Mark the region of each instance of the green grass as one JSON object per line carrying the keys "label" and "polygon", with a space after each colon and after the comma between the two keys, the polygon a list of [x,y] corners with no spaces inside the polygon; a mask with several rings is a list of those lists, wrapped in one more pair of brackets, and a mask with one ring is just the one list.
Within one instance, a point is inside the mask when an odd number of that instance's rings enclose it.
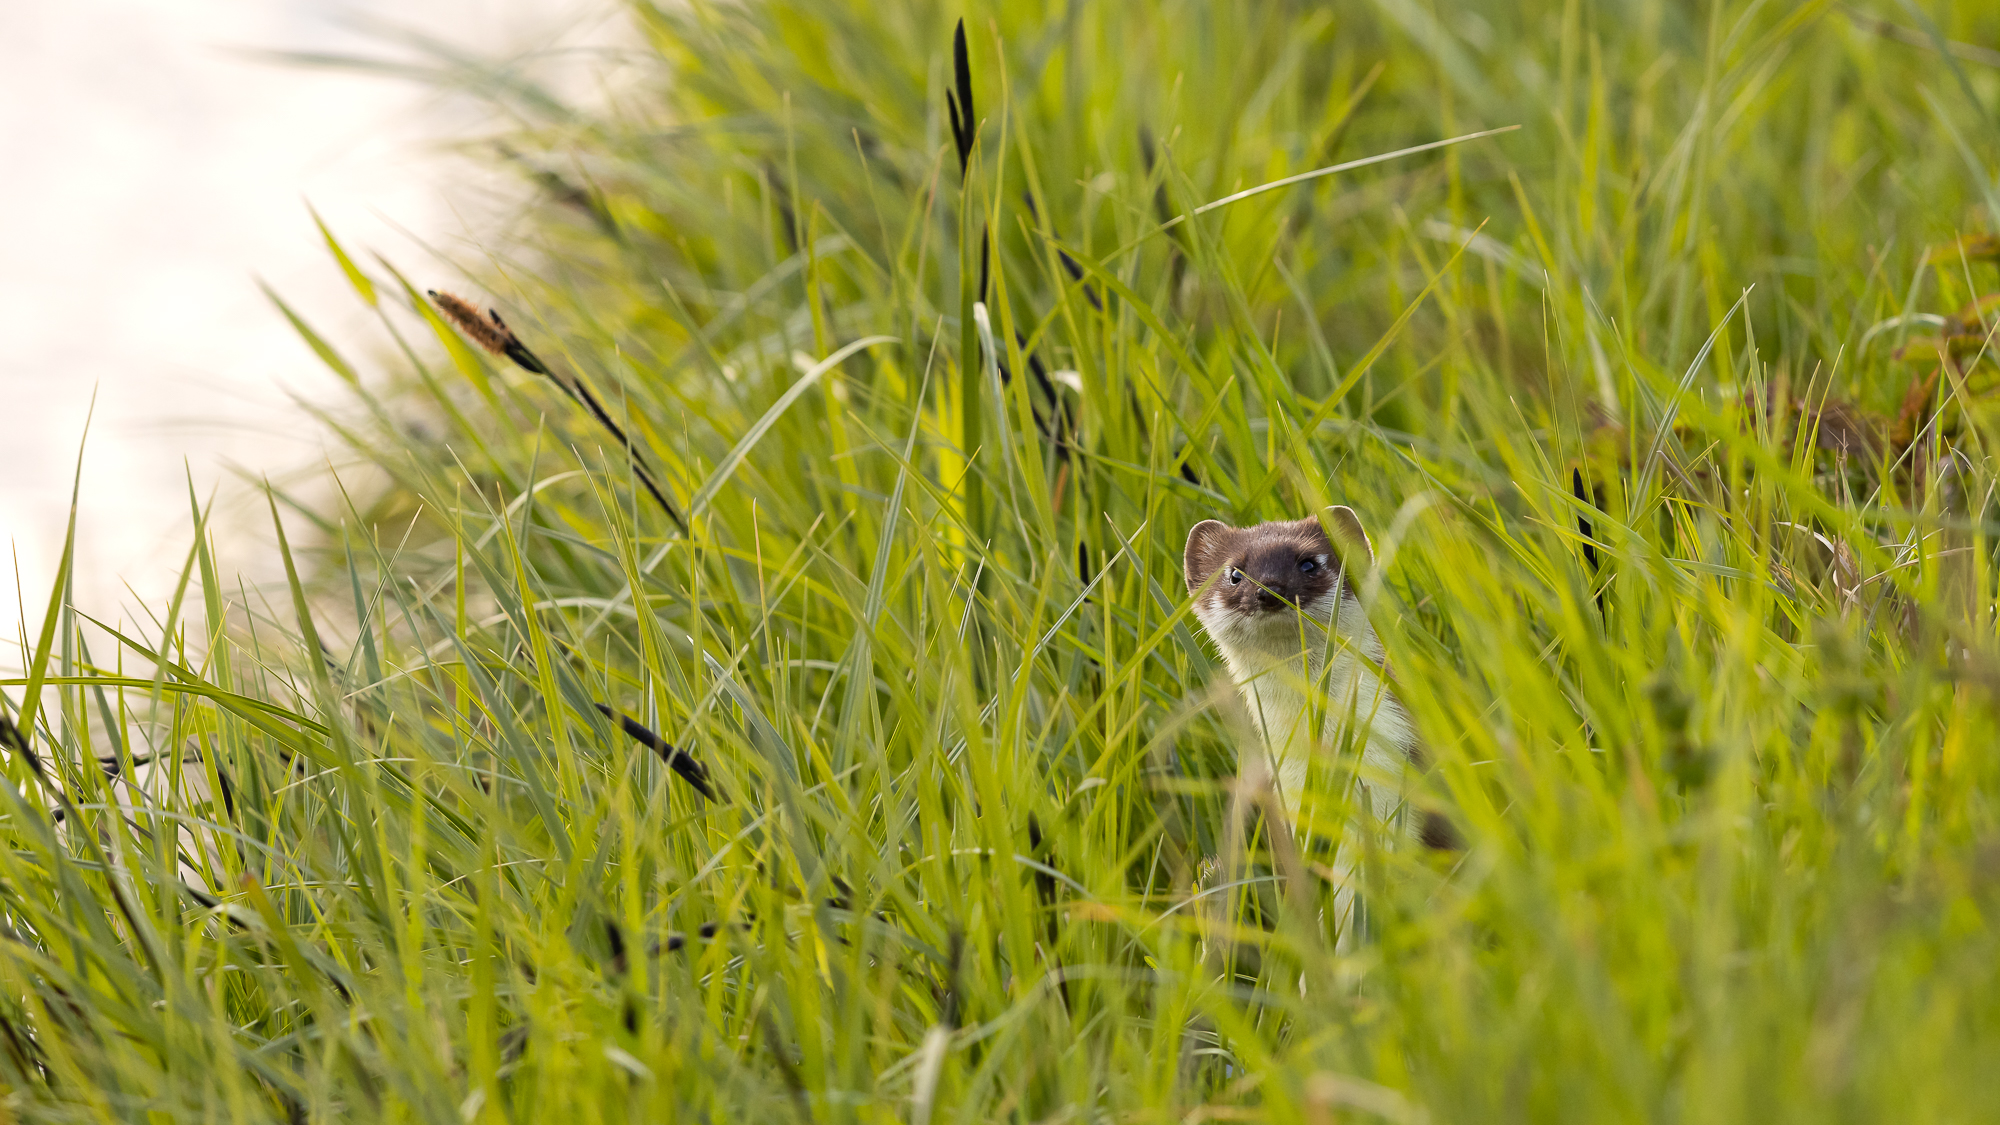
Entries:
{"label": "green grass", "polygon": [[[57,586],[8,699],[35,752],[12,751],[0,820],[0,1113],[31,1120],[1684,1122],[1989,1121],[2000,1115],[2000,652],[1990,320],[1939,321],[1999,284],[1990,246],[1952,241],[2000,221],[1991,154],[2000,134],[2000,12],[1973,3],[1878,4],[1890,27],[1834,3],[1012,4],[969,13],[976,142],[962,187],[947,105],[954,11],[895,0],[635,7],[646,45],[602,111],[565,106],[518,68],[441,55],[430,79],[491,98],[495,133],[466,140],[538,184],[538,199],[476,259],[391,264],[328,240],[380,333],[312,343],[356,388],[326,419],[353,449],[346,506],[317,512],[278,496],[291,589],[242,596],[198,534],[181,595],[112,648]],[[1385,563],[1368,603],[1432,762],[1412,800],[1450,815],[1469,846],[1435,856],[1346,829],[1329,775],[1303,856],[1275,855],[1236,774],[1227,689],[1186,605],[1179,550],[1192,523],[1293,517],[1335,501],[1361,511]],[[636,442],[689,531],[666,518],[613,438],[553,382],[475,350],[420,295],[428,287],[484,292],[551,370],[583,379]],[[1160,228],[1208,201],[1309,170],[1505,125],[1519,130],[1273,190]],[[722,792],[711,803],[596,711],[604,701],[697,756]],[[1370,932],[1339,942],[1332,924],[1334,847],[1357,857]],[[1965,352],[1942,376],[1934,336]]]}

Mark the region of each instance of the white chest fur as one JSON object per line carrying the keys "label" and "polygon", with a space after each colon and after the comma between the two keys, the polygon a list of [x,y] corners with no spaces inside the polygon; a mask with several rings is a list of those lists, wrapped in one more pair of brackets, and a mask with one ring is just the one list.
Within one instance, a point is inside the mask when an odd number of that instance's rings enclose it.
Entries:
{"label": "white chest fur", "polygon": [[[1328,595],[1305,607],[1309,622],[1294,614],[1247,616],[1198,605],[1197,612],[1207,634],[1217,643],[1240,690],[1248,720],[1264,750],[1288,818],[1297,823],[1312,761],[1338,762],[1337,778],[1354,781],[1378,822],[1395,817],[1401,798],[1397,781],[1409,761],[1414,739],[1408,717],[1377,672],[1384,652],[1358,601],[1350,594]],[[1354,771],[1350,755],[1359,753],[1362,769]],[[1333,621],[1336,595],[1340,603],[1337,623]]]}

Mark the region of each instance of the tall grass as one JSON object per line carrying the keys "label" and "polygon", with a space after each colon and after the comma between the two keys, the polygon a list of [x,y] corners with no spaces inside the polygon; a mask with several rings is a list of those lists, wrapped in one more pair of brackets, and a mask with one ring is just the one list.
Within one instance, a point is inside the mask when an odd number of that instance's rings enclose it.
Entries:
{"label": "tall grass", "polygon": [[[328,512],[271,498],[291,583],[267,599],[234,596],[199,525],[181,594],[109,652],[59,584],[18,678],[0,854],[0,1106],[25,1119],[560,1121],[1989,1121],[2000,1115],[2000,854],[1991,310],[1959,310],[1994,285],[1994,224],[2000,14],[1971,4],[1710,3],[1011,4],[969,13],[960,86],[950,10],[901,0],[634,6],[646,77],[586,113],[534,86],[530,69],[440,55],[434,80],[493,97],[498,151],[543,193],[463,276],[328,243],[382,330],[373,341],[310,339],[356,392],[326,419],[386,481]],[[1449,815],[1468,846],[1443,856],[1368,838],[1340,814],[1338,767],[1326,770],[1301,851],[1277,846],[1237,774],[1231,695],[1187,608],[1178,555],[1193,522],[1294,517],[1337,500],[1364,514],[1384,563],[1365,595],[1431,766],[1410,800]],[[478,350],[422,294],[484,291],[547,374]],[[1298,173],[1508,125],[1512,131],[1202,207]],[[1356,859],[1367,933],[1336,934],[1336,848]],[[697,759],[714,801],[671,765]]]}

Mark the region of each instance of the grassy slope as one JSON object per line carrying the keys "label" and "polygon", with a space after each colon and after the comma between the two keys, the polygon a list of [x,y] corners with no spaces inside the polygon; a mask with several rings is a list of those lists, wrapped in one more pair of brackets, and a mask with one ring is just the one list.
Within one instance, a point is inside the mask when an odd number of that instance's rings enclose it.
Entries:
{"label": "grassy slope", "polygon": [[[568,110],[512,72],[445,66],[509,113],[506,144],[547,193],[477,274],[536,353],[587,380],[641,441],[692,534],[661,516],[603,432],[551,384],[469,348],[383,262],[344,260],[384,335],[324,345],[330,358],[404,342],[337,424],[395,484],[322,521],[294,597],[308,625],[244,611],[197,547],[187,595],[214,626],[189,637],[178,600],[156,632],[93,664],[66,612],[30,655],[23,709],[47,776],[13,753],[1,851],[0,1072],[22,1117],[357,1120],[1520,1120],[1991,1120],[2000,1110],[1996,716],[1986,358],[1927,385],[1922,322],[1994,284],[1990,262],[1925,249],[1991,222],[1999,70],[1969,44],[2000,42],[2000,17],[1966,3],[1887,8],[1901,33],[1824,3],[1157,4],[1010,4],[970,21],[979,140],[962,190],[945,105],[953,12],[891,0],[641,10],[649,77],[601,115]],[[1413,799],[1452,813],[1471,848],[1444,860],[1342,832],[1329,776],[1317,835],[1296,865],[1272,854],[1231,793],[1233,743],[1179,583],[1180,543],[1192,522],[1288,517],[1337,499],[1361,510],[1387,563],[1370,606],[1436,766]],[[1160,231],[1162,218],[1274,178],[1461,133],[1518,123],[1520,131],[1261,195]],[[710,804],[594,712],[606,699],[702,758],[728,800]],[[1336,956],[1328,868],[1336,841],[1362,857],[1374,933]],[[188,753],[151,798],[114,787],[84,754]],[[985,231],[992,348],[970,313]],[[879,334],[774,413],[820,358]]]}

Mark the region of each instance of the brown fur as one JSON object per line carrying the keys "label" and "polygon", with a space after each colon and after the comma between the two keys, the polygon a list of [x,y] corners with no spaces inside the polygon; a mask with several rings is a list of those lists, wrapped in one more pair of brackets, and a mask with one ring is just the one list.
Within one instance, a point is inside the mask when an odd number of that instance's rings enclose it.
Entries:
{"label": "brown fur", "polygon": [[1342,572],[1352,576],[1353,569],[1342,565],[1340,555],[1317,519],[1309,517],[1301,520],[1270,522],[1243,529],[1232,528],[1214,520],[1204,521],[1191,530],[1184,557],[1185,577],[1191,594],[1199,593],[1212,574],[1217,577],[1202,596],[1205,605],[1246,615],[1295,611],[1332,591]]}

